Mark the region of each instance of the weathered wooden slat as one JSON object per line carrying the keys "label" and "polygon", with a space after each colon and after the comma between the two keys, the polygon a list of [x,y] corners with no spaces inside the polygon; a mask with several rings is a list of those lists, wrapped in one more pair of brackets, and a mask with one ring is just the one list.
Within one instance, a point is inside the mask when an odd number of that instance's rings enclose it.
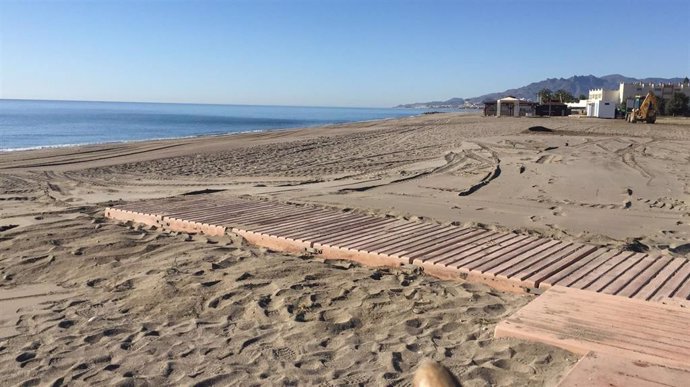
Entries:
{"label": "weathered wooden slat", "polygon": [[[687,330],[676,328],[690,321],[690,311],[684,308],[571,288],[555,286],[545,292],[507,319],[496,325],[495,337],[513,337],[537,341],[556,346],[581,354],[585,354],[592,351],[621,356],[635,360],[681,367],[690,367],[690,342],[687,338]],[[634,326],[646,328],[635,330]],[[607,321],[601,321],[604,316]]]}
{"label": "weathered wooden slat", "polygon": [[632,387],[686,387],[690,378],[690,371],[649,362],[632,359],[611,354],[605,354],[594,352],[588,352],[570,371],[559,383],[557,387],[582,387],[609,386]]}

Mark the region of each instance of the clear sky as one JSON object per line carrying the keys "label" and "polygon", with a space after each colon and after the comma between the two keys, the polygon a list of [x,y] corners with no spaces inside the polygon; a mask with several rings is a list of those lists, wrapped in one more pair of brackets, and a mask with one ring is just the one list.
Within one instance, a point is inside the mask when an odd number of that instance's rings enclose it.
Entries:
{"label": "clear sky", "polygon": [[402,103],[474,96],[524,85],[550,77],[617,73],[634,77],[669,77],[690,75],[690,2],[684,1],[520,1],[516,0],[472,1],[359,1],[355,0],[285,1],[141,1],[62,1],[0,0],[0,98],[175,102],[333,106],[390,106]]}

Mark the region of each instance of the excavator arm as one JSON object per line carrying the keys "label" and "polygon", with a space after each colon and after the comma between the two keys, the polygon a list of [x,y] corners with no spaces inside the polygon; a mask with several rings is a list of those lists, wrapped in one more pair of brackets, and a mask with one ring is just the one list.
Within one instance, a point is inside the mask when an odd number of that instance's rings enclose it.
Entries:
{"label": "excavator arm", "polygon": [[645,121],[651,124],[650,120],[655,120],[656,116],[656,113],[658,109],[658,104],[656,96],[650,91],[645,98],[640,107],[639,116],[640,119]]}
{"label": "excavator arm", "polygon": [[656,117],[658,110],[658,101],[656,97],[653,92],[649,91],[644,100],[640,103],[639,107],[633,109],[630,115],[629,121],[633,123],[639,121],[643,121],[647,123],[653,123],[656,121]]}

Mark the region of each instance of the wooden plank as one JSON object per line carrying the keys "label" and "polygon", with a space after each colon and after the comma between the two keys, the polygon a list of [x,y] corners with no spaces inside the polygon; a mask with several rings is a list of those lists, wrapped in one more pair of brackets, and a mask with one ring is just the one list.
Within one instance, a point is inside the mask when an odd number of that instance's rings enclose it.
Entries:
{"label": "wooden plank", "polygon": [[684,300],[690,300],[690,279],[686,278],[685,282],[679,287],[673,295],[672,297],[674,298],[678,298]]}
{"label": "wooden plank", "polygon": [[278,223],[286,225],[290,223],[304,221],[307,217],[317,216],[322,211],[316,210],[310,210],[312,211],[296,212],[292,213],[288,212],[284,213],[275,213],[248,221],[236,216],[232,216],[228,219],[224,220],[224,223],[236,225],[240,225],[244,228],[250,230],[256,230],[267,227],[271,227]]}
{"label": "wooden plank", "polygon": [[659,273],[661,271],[671,263],[672,257],[663,257],[648,257],[643,260],[645,261],[649,261],[644,270],[635,275],[635,277],[614,293],[610,293],[608,289],[604,289],[604,293],[615,294],[627,297],[632,297],[647,284],[653,280]]}
{"label": "wooden plank", "polygon": [[582,245],[574,243],[571,243],[566,246],[555,251],[548,250],[540,254],[532,256],[516,265],[497,274],[496,277],[501,277],[510,278],[514,277],[519,278],[526,277],[532,274],[538,267],[538,265],[546,259],[555,259],[567,256],[581,249]]}
{"label": "wooden plank", "polygon": [[593,253],[573,263],[569,266],[560,271],[549,276],[540,281],[540,289],[547,289],[552,286],[558,284],[562,281],[575,281],[588,273],[592,269],[598,266],[599,260],[602,263],[613,255],[619,252],[607,249],[600,249]]}
{"label": "wooden plank", "polygon": [[531,243],[515,250],[509,251],[490,261],[479,264],[471,270],[480,273],[488,273],[492,274],[500,270],[500,268],[509,266],[511,262],[519,261],[521,257],[525,259],[530,256],[551,248],[562,243],[563,242],[544,238]]}
{"label": "wooden plank", "polygon": [[249,213],[235,218],[234,223],[250,228],[261,231],[276,227],[277,225],[286,226],[306,221],[312,219],[319,219],[325,216],[336,216],[336,213],[326,214],[318,210],[310,211],[306,211],[299,216],[283,221],[279,221],[280,217],[278,216],[284,213],[271,208],[254,213]]}
{"label": "wooden plank", "polygon": [[166,198],[167,199],[155,200],[150,200],[142,202],[135,202],[117,206],[119,209],[138,212],[150,212],[173,211],[182,208],[188,208],[191,206],[200,206],[207,205],[212,201],[208,200],[191,200],[187,199],[181,200],[173,200]]}
{"label": "wooden plank", "polygon": [[569,247],[571,244],[559,241],[555,244],[548,246],[545,248],[537,248],[520,254],[500,264],[484,271],[484,273],[490,274],[495,277],[501,277],[507,280],[508,276],[507,273],[519,267],[529,260],[540,259],[559,252]]}
{"label": "wooden plank", "polygon": [[[683,329],[677,323],[675,326],[659,325],[668,321],[656,321],[652,323],[643,319],[627,321],[623,324],[619,319],[609,317],[616,308],[609,309],[601,307],[591,308],[588,312],[596,314],[596,318],[584,317],[574,313],[567,320],[568,328],[582,336],[586,336],[595,341],[602,343],[608,343],[609,337],[600,336],[600,332],[610,330],[612,326],[616,327],[616,337],[620,339],[620,343],[610,345],[621,348],[638,348],[635,346],[644,346],[647,351],[659,355],[665,355],[670,352],[681,354],[685,353],[685,348],[690,345],[690,341],[685,337],[678,335],[678,331]],[[558,327],[564,323],[562,318],[553,315],[554,311],[549,309],[549,314],[534,316],[524,316],[520,318],[521,323],[562,334]],[[593,296],[600,293],[590,292]],[[579,307],[580,312],[584,311]]]}
{"label": "wooden plank", "polygon": [[346,244],[342,244],[351,250],[360,250],[365,251],[378,244],[389,242],[411,234],[417,231],[421,226],[421,224],[415,223],[409,224],[399,228],[394,232],[388,233],[384,235],[373,238],[366,238]]}
{"label": "wooden plank", "polygon": [[502,243],[509,243],[519,236],[515,234],[507,233],[505,234],[498,234],[490,238],[487,238],[483,240],[474,242],[467,246],[467,248],[459,249],[456,251],[451,251],[443,255],[443,259],[434,260],[434,263],[448,266],[449,264],[457,262],[469,256],[476,256],[477,253],[481,255],[488,250],[503,247]]}
{"label": "wooden plank", "polygon": [[252,211],[256,211],[267,208],[272,208],[271,204],[252,204],[248,203],[244,204],[220,202],[208,205],[202,205],[187,206],[183,208],[180,208],[174,211],[169,211],[167,215],[176,218],[183,218],[203,214],[207,214],[223,212],[233,212],[244,208]]}
{"label": "wooden plank", "polygon": [[312,235],[305,235],[304,238],[308,238],[313,240],[322,239],[329,240],[339,235],[365,234],[379,226],[383,223],[383,220],[378,218],[366,218],[358,221],[345,223],[346,224],[336,224],[335,226],[328,229],[322,230]]}
{"label": "wooden plank", "polygon": [[262,210],[258,209],[254,210],[248,209],[242,212],[234,212],[219,210],[208,211],[195,214],[183,215],[174,215],[174,217],[179,218],[190,219],[215,223],[240,223],[244,225],[247,223],[242,220],[243,213],[247,216],[266,218],[275,218],[281,215],[293,214],[294,213],[284,210],[278,210],[269,207]]}
{"label": "wooden plank", "polygon": [[690,280],[690,262],[686,262],[679,270],[675,272],[671,278],[659,289],[651,299],[651,300],[660,301],[673,297],[677,289],[684,283]]}
{"label": "wooden plank", "polygon": [[534,249],[549,242],[549,240],[545,238],[526,237],[511,241],[512,243],[501,246],[493,251],[487,251],[487,254],[480,257],[480,259],[474,259],[470,261],[462,262],[457,262],[456,265],[462,265],[473,271],[480,273],[483,271],[478,268],[484,267],[488,267],[499,264],[509,257],[514,257],[522,252]]}
{"label": "wooden plank", "polygon": [[412,248],[417,245],[431,241],[436,241],[448,233],[447,229],[437,225],[436,225],[425,233],[412,237],[407,240],[402,244],[385,247],[380,249],[379,252],[383,254],[396,255],[397,252]]}
{"label": "wooden plank", "polygon": [[409,224],[395,222],[390,224],[379,227],[369,232],[365,233],[349,232],[340,238],[332,240],[322,237],[318,237],[314,239],[314,245],[317,246],[329,247],[356,250],[355,246],[364,243],[385,238],[399,230],[404,230],[410,228]]}
{"label": "wooden plank", "polygon": [[[688,262],[686,259],[680,258],[673,258],[650,282],[646,284],[636,293],[631,293],[637,298],[647,300],[651,299],[660,289],[664,284],[668,282],[681,267]],[[624,296],[628,294],[620,294]]]}
{"label": "wooden plank", "polygon": [[352,240],[356,240],[363,237],[371,237],[383,235],[389,232],[397,225],[399,225],[398,220],[390,219],[381,219],[378,223],[360,233],[352,232],[352,230],[346,230],[342,232],[326,236],[322,236],[314,238],[314,242],[320,244],[338,245],[338,244],[351,242]]}
{"label": "wooden plank", "polygon": [[434,263],[434,264],[456,254],[464,249],[471,249],[475,247],[479,244],[485,242],[498,238],[504,235],[503,233],[488,231],[484,231],[467,238],[429,254],[424,257],[424,262]]}
{"label": "wooden plank", "polygon": [[422,240],[418,242],[391,252],[392,254],[402,256],[424,250],[432,246],[436,246],[445,243],[445,242],[453,239],[459,235],[472,231],[474,229],[467,228],[445,227],[445,232],[436,235],[434,239]]}
{"label": "wooden plank", "polygon": [[630,359],[612,354],[604,354],[596,352],[589,352],[582,358],[578,362],[563,379],[559,382],[558,387],[650,387],[686,387],[690,378],[690,371],[671,367],[660,364]]}
{"label": "wooden plank", "polygon": [[545,259],[537,265],[531,274],[521,278],[527,286],[534,287],[540,287],[542,281],[558,273],[574,263],[591,255],[597,255],[598,248],[594,246],[584,245],[583,247],[568,255],[560,257],[557,255]]}
{"label": "wooden plank", "polygon": [[427,259],[432,254],[447,247],[463,241],[467,239],[486,232],[485,230],[471,229],[462,229],[455,235],[451,237],[434,244],[428,245],[416,250],[408,255],[412,255],[414,260],[422,261]]}
{"label": "wooden plank", "polygon": [[[261,220],[257,219],[255,223],[260,221],[264,224],[259,226],[248,225],[247,228],[262,233],[279,233],[285,230],[305,229],[317,224],[332,224],[346,218],[341,214],[326,214],[319,212],[315,212],[304,216],[284,221],[280,221],[280,217]],[[245,225],[242,221],[239,225]]]}
{"label": "wooden plank", "polygon": [[265,234],[273,234],[280,233],[286,230],[302,229],[311,225],[320,224],[330,224],[333,222],[344,218],[343,214],[327,214],[315,213],[294,221],[285,223],[280,222],[276,222],[272,224],[261,227],[251,227],[252,231]]}
{"label": "wooden plank", "polygon": [[690,320],[690,310],[683,308],[576,289],[554,286],[507,319],[497,325],[495,337],[513,337],[533,340],[563,348],[581,354],[593,351],[627,357],[631,359],[669,365],[684,368],[690,367],[690,341],[687,337],[688,330],[678,327],[687,327]]}
{"label": "wooden plank", "polygon": [[366,224],[373,221],[369,218],[360,216],[356,217],[350,216],[346,217],[316,221],[302,227],[291,229],[281,232],[290,238],[307,239],[324,235],[335,230],[340,231],[344,229],[351,229],[358,224]]}
{"label": "wooden plank", "polygon": [[616,281],[621,276],[630,271],[632,267],[633,267],[643,259],[646,255],[642,253],[635,253],[626,258],[585,287],[582,289],[589,289],[598,292],[600,292],[610,284]]}
{"label": "wooden plank", "polygon": [[385,249],[391,247],[399,246],[403,246],[407,244],[408,240],[415,238],[419,236],[423,236],[436,227],[435,225],[426,225],[420,224],[420,226],[403,234],[396,235],[388,240],[378,242],[370,244],[361,248],[361,250],[380,252]]}
{"label": "wooden plank", "polygon": [[406,237],[393,242],[394,243],[386,243],[376,247],[376,252],[380,254],[387,254],[391,251],[394,251],[405,247],[410,245],[416,241],[424,239],[431,239],[434,232],[438,231],[438,226],[433,224],[428,227],[419,230],[420,231]]}
{"label": "wooden plank", "polygon": [[636,253],[628,252],[619,252],[591,271],[576,281],[566,285],[569,287],[574,287],[580,289],[586,288],[607,273],[607,272],[623,262],[628,258],[634,255]]}
{"label": "wooden plank", "polygon": [[288,208],[272,206],[266,206],[253,210],[249,209],[240,211],[231,215],[233,222],[245,226],[257,227],[262,225],[263,223],[275,218],[276,214],[304,214],[302,216],[322,214],[323,212],[317,209],[294,209],[292,210]]}
{"label": "wooden plank", "polygon": [[473,249],[467,250],[464,251],[447,259],[443,264],[460,268],[464,268],[465,272],[470,270],[470,264],[481,261],[513,247],[528,243],[531,238],[527,236],[509,233],[501,237],[481,245]]}

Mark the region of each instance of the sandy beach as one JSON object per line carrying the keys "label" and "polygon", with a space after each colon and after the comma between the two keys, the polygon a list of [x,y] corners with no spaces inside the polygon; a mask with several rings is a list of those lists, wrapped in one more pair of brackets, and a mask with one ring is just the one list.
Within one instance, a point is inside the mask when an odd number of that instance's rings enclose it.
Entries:
{"label": "sandy beach", "polygon": [[465,386],[554,385],[578,358],[558,348],[517,340],[492,338],[495,325],[531,300],[532,296],[499,292],[483,285],[433,279],[414,267],[372,269],[347,262],[286,255],[248,245],[237,236],[214,237],[170,233],[134,224],[119,224],[102,217],[105,206],[142,199],[170,197],[192,192],[234,196],[249,195],[282,202],[303,203],[437,223],[482,227],[680,257],[690,255],[690,119],[661,118],[653,125],[584,118],[501,118],[445,113],[410,118],[241,135],[0,153],[0,306],[0,377],[10,384],[239,385],[410,385],[415,366],[426,357],[447,366]]}

